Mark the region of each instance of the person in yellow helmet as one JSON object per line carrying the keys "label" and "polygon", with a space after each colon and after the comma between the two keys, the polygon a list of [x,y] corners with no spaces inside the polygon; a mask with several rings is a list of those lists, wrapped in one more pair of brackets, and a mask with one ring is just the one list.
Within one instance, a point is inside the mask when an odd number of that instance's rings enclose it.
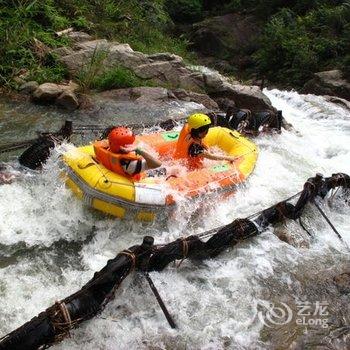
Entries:
{"label": "person in yellow helmet", "polygon": [[202,167],[203,159],[205,158],[215,160],[220,160],[235,161],[234,157],[213,154],[208,151],[208,147],[204,144],[203,140],[207,134],[211,124],[211,119],[206,114],[196,113],[189,116],[182,130],[181,130],[174,154],[174,159],[185,159],[188,166],[191,170]]}

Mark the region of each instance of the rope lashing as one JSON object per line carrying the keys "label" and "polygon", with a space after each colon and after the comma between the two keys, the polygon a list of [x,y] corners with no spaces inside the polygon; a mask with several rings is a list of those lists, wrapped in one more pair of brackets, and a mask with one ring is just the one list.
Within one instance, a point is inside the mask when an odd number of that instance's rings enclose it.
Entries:
{"label": "rope lashing", "polygon": [[179,268],[184,260],[187,258],[188,254],[189,246],[188,248],[188,243],[186,239],[187,238],[182,238],[181,241],[182,245],[183,257],[177,265],[176,267]]}

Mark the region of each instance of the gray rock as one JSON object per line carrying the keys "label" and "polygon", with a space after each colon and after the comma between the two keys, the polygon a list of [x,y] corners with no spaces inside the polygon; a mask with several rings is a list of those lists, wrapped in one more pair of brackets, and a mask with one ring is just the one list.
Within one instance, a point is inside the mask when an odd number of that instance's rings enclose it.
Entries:
{"label": "gray rock", "polygon": [[217,103],[207,95],[184,90],[185,89],[178,89],[173,91],[173,95],[180,100],[191,102],[195,102],[196,103],[201,104],[205,107],[210,110],[218,110],[219,108]]}
{"label": "gray rock", "polygon": [[227,98],[233,100],[238,108],[245,108],[249,109],[253,111],[266,110],[275,110],[267,96],[263,94],[259,87],[255,86],[249,86],[236,84],[234,85],[227,82],[223,82],[222,86],[208,94],[215,100],[217,98]]}
{"label": "gray rock", "polygon": [[79,102],[77,97],[73,92],[69,90],[65,90],[59,95],[55,101],[55,105],[56,104],[66,109],[71,111],[77,109],[79,106]]}
{"label": "gray rock", "polygon": [[26,94],[29,95],[33,93],[39,86],[39,84],[35,81],[30,81],[21,85],[19,89],[22,94]]}
{"label": "gray rock", "polygon": [[147,55],[148,58],[152,61],[172,61],[183,62],[182,56],[181,58],[180,56],[170,53],[154,53],[156,54]]}
{"label": "gray rock", "polygon": [[107,68],[112,68],[118,66],[122,66],[134,70],[137,66],[150,62],[144,54],[140,52],[134,51],[131,48],[128,44],[113,44],[109,49],[109,53],[104,63]]}
{"label": "gray rock", "polygon": [[323,97],[329,102],[331,102],[339,105],[344,108],[348,109],[350,112],[350,101],[334,96],[330,96],[326,95]]}
{"label": "gray rock", "polygon": [[67,36],[74,42],[79,42],[90,41],[93,39],[92,36],[84,32],[78,31],[75,31],[67,33]]}
{"label": "gray rock", "polygon": [[229,88],[230,91],[235,93],[237,97],[236,100],[236,104],[242,108],[247,108],[252,105],[256,107],[260,106],[260,107],[269,109],[272,105],[268,97],[262,92],[258,86],[235,85],[230,85]]}
{"label": "gray rock", "polygon": [[167,61],[162,61],[158,62],[154,62],[146,64],[143,64],[134,68],[134,72],[139,78],[146,79],[151,79],[160,84],[161,85],[165,85],[173,87],[183,88],[187,90],[203,91],[204,85],[201,73],[194,73],[188,69],[180,62],[175,61],[175,63]]}
{"label": "gray rock", "polygon": [[73,54],[74,52],[74,50],[68,47],[58,47],[60,48],[56,48],[51,51],[52,53],[57,55],[57,56],[61,57]]}
{"label": "gray rock", "polygon": [[[227,79],[218,73],[214,72],[206,72],[194,71],[185,65],[181,57],[168,53],[161,53],[150,55],[146,55],[140,52],[133,51],[131,47],[127,44],[121,44],[114,42],[110,42],[104,40],[94,40],[77,43],[73,48],[76,50],[60,57],[61,62],[65,63],[71,73],[76,74],[83,69],[89,69],[91,60],[96,59],[96,55],[101,51],[100,61],[96,60],[95,74],[101,74],[104,70],[120,66],[125,67],[131,70],[141,79],[150,80],[164,87],[180,88],[195,93],[191,96],[184,96],[184,100],[199,102],[211,109],[218,109],[217,103],[212,100],[218,99],[232,100],[238,108],[247,108],[252,110],[273,109],[269,100],[257,87],[252,87],[229,83]],[[152,100],[156,97],[163,98],[164,90],[144,90],[138,98]],[[125,92],[114,93],[116,98],[121,98],[134,99],[136,98]],[[210,96],[204,97],[203,92],[207,92]]]}
{"label": "gray rock", "polygon": [[316,73],[314,74],[314,78],[310,80],[306,83],[302,89],[302,93],[310,93],[318,95],[327,95],[336,96],[350,101],[350,83],[343,76],[342,72],[339,70],[333,70]]}
{"label": "gray rock", "polygon": [[164,88],[158,87],[139,87],[131,89],[131,95],[133,99],[137,102],[146,102],[151,100],[153,101],[160,100],[164,100],[168,99],[168,90]]}
{"label": "gray rock", "polygon": [[195,24],[192,28],[189,38],[194,48],[205,56],[213,56],[221,59],[223,57],[230,57],[230,60],[242,68],[248,63],[250,54],[254,51],[257,46],[257,38],[261,31],[261,28],[253,15],[244,15],[235,13],[205,19],[204,21]]}
{"label": "gray rock", "polygon": [[62,86],[57,84],[51,83],[44,83],[39,86],[33,93],[32,97],[33,101],[39,103],[48,104],[53,103],[58,96],[63,92],[63,90]]}
{"label": "gray rock", "polygon": [[83,69],[90,69],[92,59],[97,63],[95,68],[92,64],[92,69],[97,69],[100,73],[107,69],[110,69],[114,67],[121,66],[132,69],[137,66],[149,62],[146,56],[142,53],[133,51],[128,44],[109,43],[105,40],[96,40],[92,41],[80,43],[75,46],[76,51],[71,52],[67,55],[61,56],[60,61],[66,65],[68,69],[73,75],[76,74]]}
{"label": "gray rock", "polygon": [[203,73],[203,77],[206,89],[209,93],[214,91],[221,90],[223,87],[225,81],[226,83],[226,79],[220,74],[215,72],[210,72],[212,73]]}
{"label": "gray rock", "polygon": [[92,50],[92,51],[96,49],[96,50],[100,49],[100,50],[109,48],[111,44],[105,39],[97,39],[95,40],[86,41],[82,42],[78,42],[73,46],[75,50]]}
{"label": "gray rock", "polygon": [[133,88],[117,89],[106,91],[99,94],[100,97],[105,98],[111,99],[115,101],[132,101],[145,103],[150,102],[168,100],[168,90],[164,88],[158,87],[136,87],[138,88]]}

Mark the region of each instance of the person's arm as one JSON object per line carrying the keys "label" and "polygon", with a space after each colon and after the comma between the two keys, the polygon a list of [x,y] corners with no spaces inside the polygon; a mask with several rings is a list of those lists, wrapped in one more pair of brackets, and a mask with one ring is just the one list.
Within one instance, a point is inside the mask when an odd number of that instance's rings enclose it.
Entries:
{"label": "person's arm", "polygon": [[152,169],[160,167],[162,164],[160,161],[155,158],[145,151],[135,147],[121,147],[121,150],[125,152],[134,152],[137,154],[142,156],[145,160],[147,165],[147,169]]}
{"label": "person's arm", "polygon": [[198,155],[208,159],[215,160],[224,160],[232,162],[237,158],[230,156],[219,155],[213,154],[207,151],[204,151]]}
{"label": "person's arm", "polygon": [[160,167],[162,164],[159,160],[155,158],[145,151],[138,148],[136,148],[135,151],[135,153],[142,156],[146,161],[148,169],[152,169]]}
{"label": "person's arm", "polygon": [[211,153],[207,151],[208,150],[201,145],[194,143],[190,146],[189,151],[189,155],[192,157],[201,157],[213,160],[224,160],[232,162],[237,158],[234,157],[227,156],[221,155],[216,155]]}

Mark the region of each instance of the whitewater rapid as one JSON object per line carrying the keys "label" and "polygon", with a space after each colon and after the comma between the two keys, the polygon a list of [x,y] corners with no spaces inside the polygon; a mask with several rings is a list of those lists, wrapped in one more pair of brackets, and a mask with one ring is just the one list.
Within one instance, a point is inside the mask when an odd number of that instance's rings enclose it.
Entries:
{"label": "whitewater rapid", "polygon": [[[237,218],[251,215],[301,190],[305,180],[319,172],[327,176],[339,171],[350,174],[350,118],[349,111],[320,97],[276,90],[264,90],[266,94],[298,132],[285,131],[280,134],[259,136],[256,140],[260,152],[256,168],[249,179],[228,202],[204,205],[199,216],[192,222],[185,208],[161,226],[110,219],[86,207],[65,188],[60,179],[59,150],[53,154],[42,173],[32,173],[13,184],[0,186],[0,298],[0,336],[19,326],[55,302],[76,291],[121,250],[141,242],[144,235],[153,235],[157,243],[166,242],[228,223]],[[298,240],[308,240],[309,249],[291,246],[281,241],[270,231],[241,244],[214,259],[197,264],[185,260],[179,269],[170,266],[162,272],[151,275],[179,329],[170,329],[145,281],[139,276],[127,279],[102,314],[72,332],[72,337],[53,347],[57,349],[256,349],[285,348],[329,340],[331,331],[349,325],[349,304],[328,281],[332,276],[345,271],[349,264],[349,255],[342,244],[311,206],[305,214],[305,220],[316,237],[311,241],[297,223],[288,223],[288,230]],[[311,327],[306,331],[292,322],[277,328],[270,328],[263,324],[257,315],[265,304],[284,302],[296,313],[296,301],[309,301],[313,305],[318,301],[328,302],[332,328]],[[334,208],[323,207],[350,246],[350,207],[339,200],[335,202]]]}

